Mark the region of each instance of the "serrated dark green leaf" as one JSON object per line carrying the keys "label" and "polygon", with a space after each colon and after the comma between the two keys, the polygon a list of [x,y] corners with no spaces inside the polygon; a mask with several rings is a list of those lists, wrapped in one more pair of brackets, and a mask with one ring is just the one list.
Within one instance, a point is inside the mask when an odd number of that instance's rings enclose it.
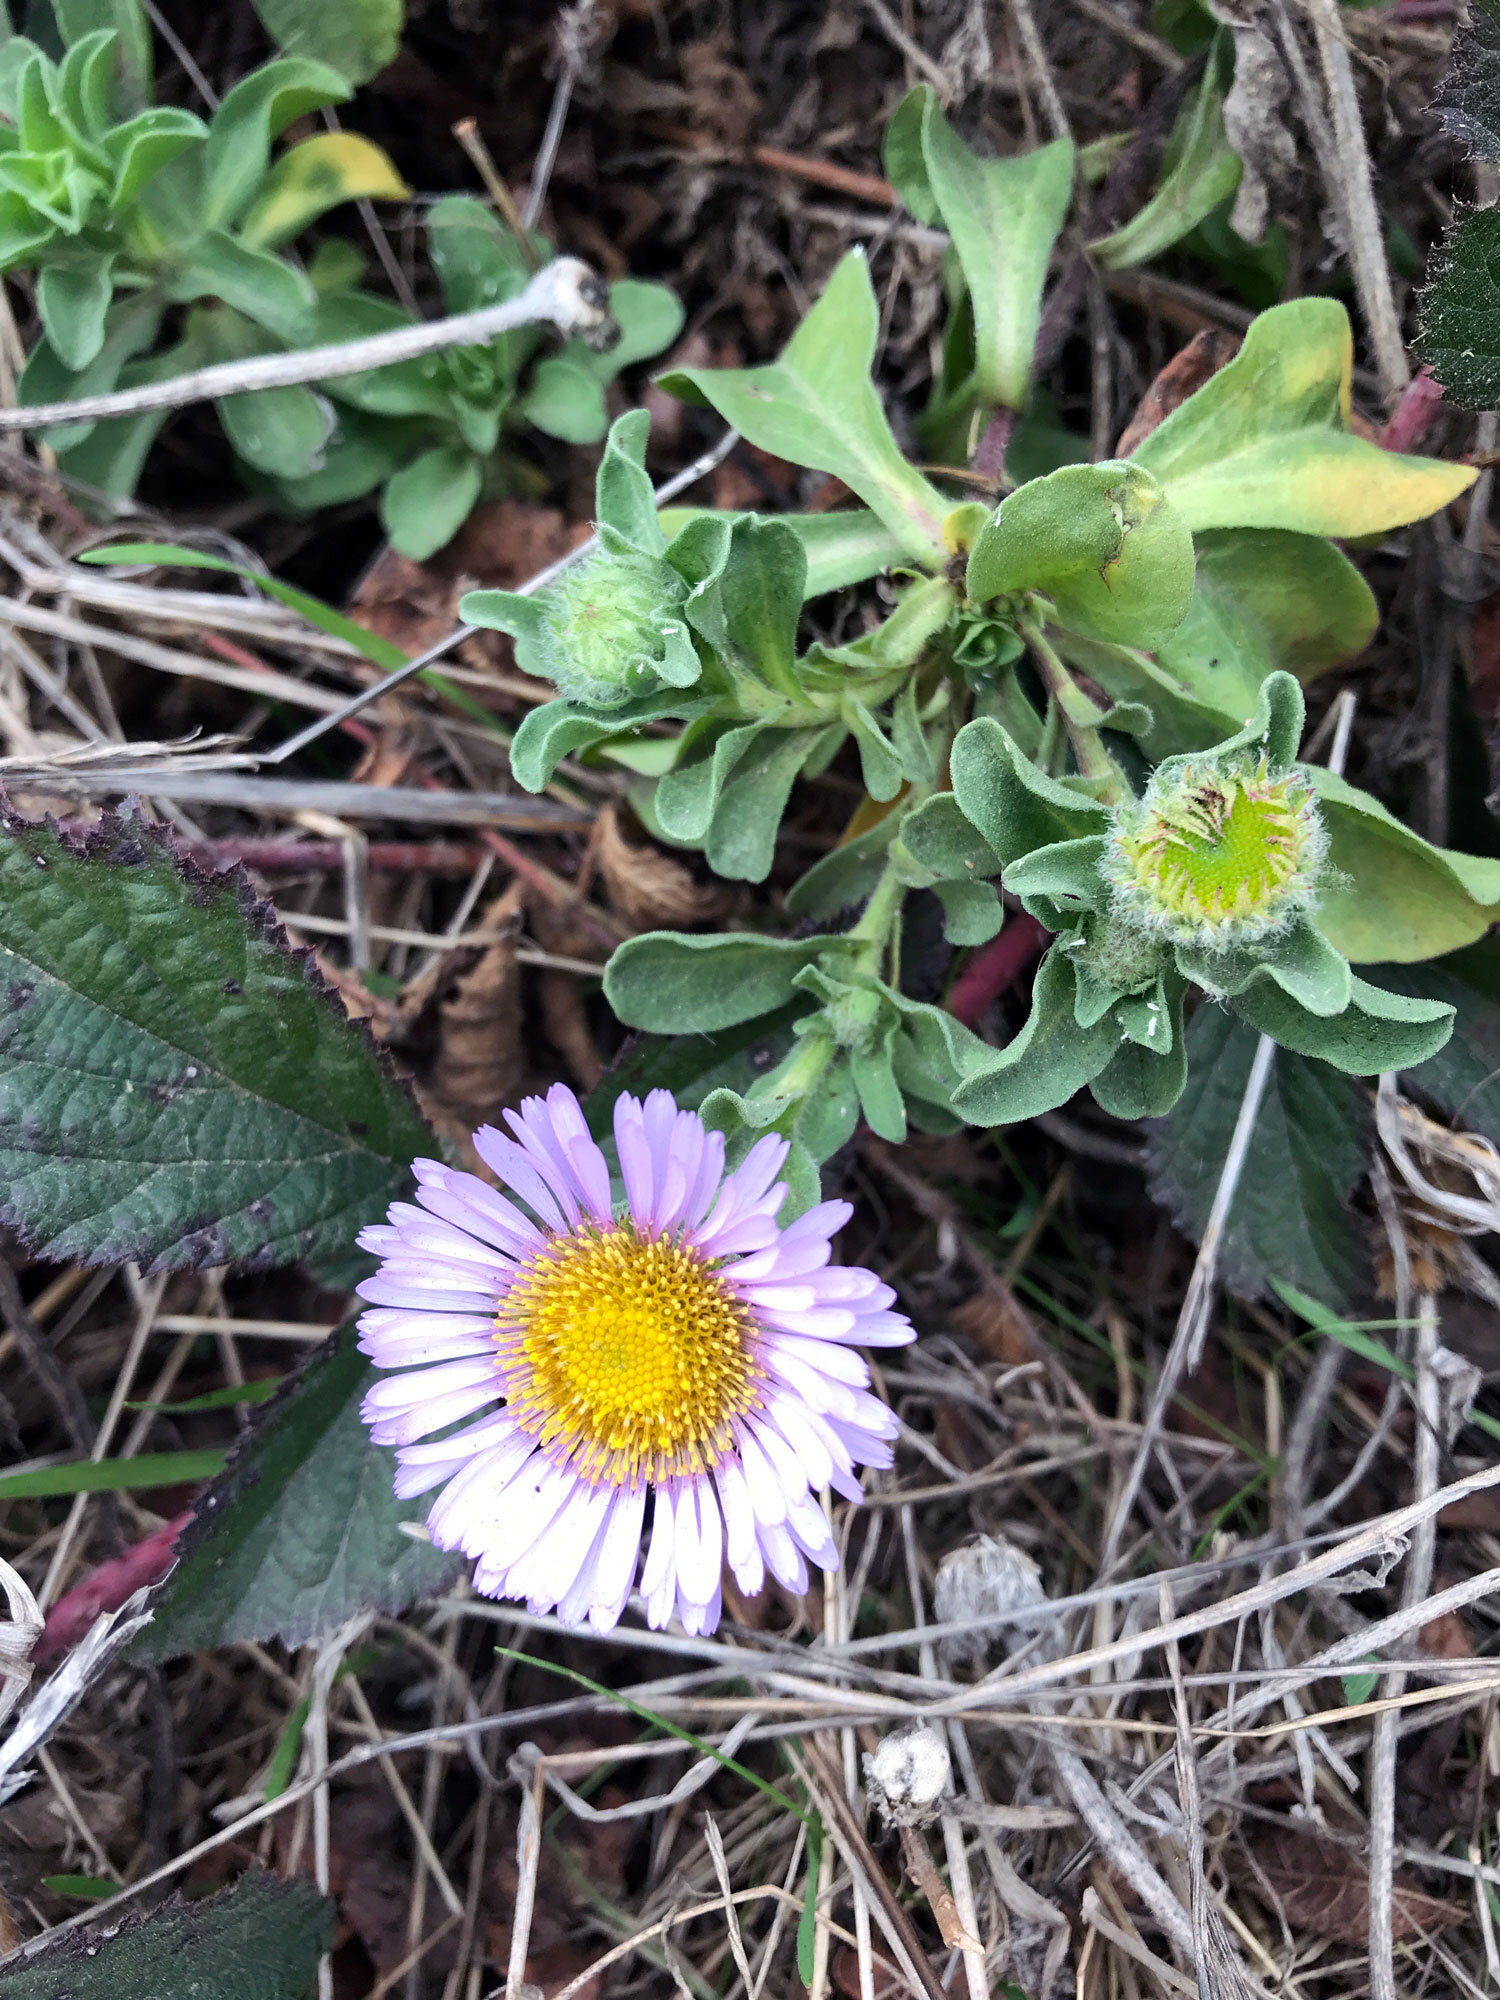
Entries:
{"label": "serrated dark green leaf", "polygon": [[316,1976],[319,1957],[332,1941],[335,1905],[303,1877],[283,1882],[256,1869],[208,1901],[176,1901],[146,1914],[135,1910],[107,1929],[83,1927],[43,1945],[33,1956],[0,1972],[0,1991],[6,2000],[299,2000]]}
{"label": "serrated dark green leaf", "polygon": [[1486,209],[1464,216],[1447,240],[1444,263],[1422,301],[1422,327],[1415,347],[1443,387],[1449,400],[1470,408],[1489,409],[1500,403],[1500,209]]}
{"label": "serrated dark green leaf", "polygon": [[665,1036],[645,1033],[635,1038],[585,1101],[584,1113],[594,1137],[605,1141],[611,1133],[614,1102],[626,1092],[641,1098],[658,1087],[670,1091],[681,1108],[697,1109],[710,1092],[723,1087],[744,1094],[758,1078],[770,1072],[793,1045],[792,1023],[807,1011],[807,1003],[799,998],[773,1012],[717,1032]]}
{"label": "serrated dark green leaf", "polygon": [[[1368,1259],[1361,1222],[1347,1205],[1364,1167],[1362,1096],[1357,1086],[1327,1065],[1278,1048],[1223,1240],[1222,1267],[1228,1283],[1250,1296],[1261,1295],[1274,1275],[1340,1310],[1352,1302],[1363,1283]],[[1151,1129],[1146,1149],[1153,1193],[1187,1235],[1202,1238],[1258,1042],[1255,1032],[1220,1007],[1201,1003],[1187,1031],[1188,1071],[1187,1085],[1171,1114]]]}
{"label": "serrated dark green leaf", "polygon": [[1373,982],[1397,992],[1449,1003],[1457,1009],[1452,1037],[1438,1053],[1406,1074],[1402,1087],[1413,1085],[1459,1125],[1500,1144],[1500,936],[1494,933],[1480,942],[1424,964],[1404,966],[1387,965],[1370,968]]}
{"label": "serrated dark green leaf", "polygon": [[242,875],[209,875],[183,862],[162,830],[111,815],[80,844],[0,809],[0,1219],[45,1257],[97,1263],[134,1259],[151,1269],[196,1269],[239,1261],[254,1268],[340,1250],[405,1187],[411,1159],[429,1145],[426,1129],[369,1042],[320,983],[308,954],[294,954]]}
{"label": "serrated dark green leaf", "polygon": [[1487,161],[1500,161],[1500,20],[1491,0],[1473,0],[1467,24],[1459,26],[1452,43],[1449,70],[1431,105],[1449,135],[1459,140],[1474,155]]}
{"label": "serrated dark green leaf", "polygon": [[376,1373],[357,1348],[352,1324],[319,1351],[281,1395],[258,1412],[247,1439],[223,1474],[198,1501],[179,1545],[181,1558],[153,1605],[155,1616],[132,1647],[132,1657],[149,1663],[237,1640],[279,1639],[292,1647],[328,1631],[363,1609],[395,1613],[447,1586],[463,1561],[407,1534],[401,1525],[424,1517],[427,1500],[397,1501],[393,1491],[395,1452],[372,1444],[358,1408]]}

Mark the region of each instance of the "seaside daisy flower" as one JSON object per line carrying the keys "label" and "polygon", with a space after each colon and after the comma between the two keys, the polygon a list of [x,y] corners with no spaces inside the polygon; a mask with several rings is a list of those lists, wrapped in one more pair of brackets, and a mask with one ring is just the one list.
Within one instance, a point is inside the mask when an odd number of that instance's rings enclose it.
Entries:
{"label": "seaside daisy flower", "polygon": [[426,1520],[435,1545],[473,1557],[475,1589],[605,1631],[615,1626],[638,1578],[649,1624],[660,1629],[674,1615],[694,1635],[715,1629],[725,1561],[746,1597],[762,1589],[767,1570],[791,1591],[806,1590],[810,1564],[834,1568],[838,1552],[817,1494],[824,1485],[858,1501],[857,1466],[888,1467],[897,1422],[868,1388],[868,1366],[854,1348],[905,1345],[915,1332],[873,1272],[830,1263],[831,1239],[852,1213],[847,1202],[825,1202],[780,1227],[786,1141],[768,1134],[727,1174],[723,1138],[661,1090],[617,1099],[613,1122],[625,1199],[614,1202],[609,1167],[572,1092],[560,1084],[505,1116],[513,1137],[484,1126],[473,1143],[506,1192],[431,1159],[415,1161],[416,1205],[398,1203],[358,1240],[383,1263],[361,1286],[360,1346],[384,1370],[362,1406],[374,1440],[398,1448],[397,1496],[439,1491]]}

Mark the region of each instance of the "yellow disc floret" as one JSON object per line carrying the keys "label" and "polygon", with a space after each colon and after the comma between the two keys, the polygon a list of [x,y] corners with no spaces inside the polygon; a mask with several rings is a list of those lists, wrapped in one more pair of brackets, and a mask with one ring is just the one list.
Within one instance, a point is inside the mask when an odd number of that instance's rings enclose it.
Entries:
{"label": "yellow disc floret", "polygon": [[1137,807],[1119,814],[1104,862],[1123,912],[1176,941],[1212,946],[1246,943],[1278,932],[1309,900],[1327,841],[1309,789],[1294,773],[1273,778],[1263,763],[1235,768],[1189,763],[1174,770],[1168,783],[1158,775]]}
{"label": "yellow disc floret", "polygon": [[720,1462],[732,1447],[734,1421],[757,1406],[759,1373],[749,1346],[750,1315],[709,1263],[677,1237],[642,1237],[626,1224],[559,1236],[522,1266],[497,1310],[498,1341],[507,1376],[508,1405],[522,1427],[588,1479],[611,1485],[697,1474]]}

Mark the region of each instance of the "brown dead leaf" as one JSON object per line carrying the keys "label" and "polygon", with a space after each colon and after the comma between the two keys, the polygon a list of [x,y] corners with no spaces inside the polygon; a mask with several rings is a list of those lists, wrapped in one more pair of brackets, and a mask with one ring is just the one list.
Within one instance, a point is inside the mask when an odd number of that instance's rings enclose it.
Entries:
{"label": "brown dead leaf", "polygon": [[386,547],[362,576],[349,607],[351,615],[368,629],[413,655],[444,637],[458,623],[457,600],[470,587],[509,587],[524,581],[573,548],[591,532],[588,522],[572,522],[560,510],[517,500],[501,500],[482,505],[473,512],[453,540],[425,563],[417,563]]}
{"label": "brown dead leaf", "polygon": [[952,1310],[951,1319],[958,1330],[976,1341],[992,1359],[1007,1367],[1023,1365],[1033,1357],[1025,1322],[1018,1304],[1013,1298],[987,1288],[979,1290]]}
{"label": "brown dead leaf", "polygon": [[417,1082],[417,1096],[434,1127],[461,1147],[472,1170],[481,1170],[472,1150],[471,1133],[482,1123],[494,1123],[520,1093],[525,1066],[522,1044],[520,982],[514,938],[525,905],[522,885],[513,883],[483,910],[478,928],[507,934],[501,943],[444,956],[422,988],[411,990],[412,1020],[431,1009],[435,1015],[436,1049],[430,1066]]}
{"label": "brown dead leaf", "polygon": [[1467,1623],[1458,1611],[1448,1611],[1431,1620],[1418,1630],[1418,1643],[1424,1652],[1437,1659],[1466,1659],[1474,1657],[1475,1649]]}
{"label": "brown dead leaf", "polygon": [[617,807],[607,803],[598,814],[595,859],[615,911],[636,931],[664,928],[681,929],[722,913],[729,899],[724,892],[699,885],[688,868],[653,845],[638,845],[624,836]]}
{"label": "brown dead leaf", "polygon": [[418,753],[418,747],[412,736],[404,729],[387,727],[379,730],[374,741],[363,751],[351,776],[351,781],[363,785],[383,787],[400,785],[406,781]]}
{"label": "brown dead leaf", "polygon": [[[1351,1946],[1362,1947],[1368,1939],[1370,1897],[1366,1858],[1354,1850],[1293,1827],[1276,1827],[1257,1835],[1251,1846],[1265,1885],[1252,1870],[1246,1874],[1247,1885],[1263,1893],[1266,1884],[1274,1894],[1290,1927]],[[1440,1929],[1466,1918],[1466,1907],[1428,1894],[1400,1872],[1394,1879],[1392,1933],[1396,1941]]]}
{"label": "brown dead leaf", "polygon": [[350,615],[367,629],[413,656],[443,638],[457,624],[453,580],[387,546],[364,574],[349,607]]}
{"label": "brown dead leaf", "polygon": [[1241,343],[1238,337],[1220,329],[1198,331],[1169,361],[1146,390],[1136,410],[1119,439],[1115,456],[1126,459],[1177,407],[1236,356]]}
{"label": "brown dead leaf", "polygon": [[755,134],[761,109],[758,95],[743,69],[728,57],[724,40],[714,37],[686,45],[680,52],[681,71],[689,93],[689,117],[695,128],[710,135],[732,150],[739,150],[748,146]]}
{"label": "brown dead leaf", "polygon": [[1445,1506],[1437,1516],[1437,1526],[1444,1531],[1471,1531],[1500,1533],[1500,1495],[1492,1490],[1469,1494]]}

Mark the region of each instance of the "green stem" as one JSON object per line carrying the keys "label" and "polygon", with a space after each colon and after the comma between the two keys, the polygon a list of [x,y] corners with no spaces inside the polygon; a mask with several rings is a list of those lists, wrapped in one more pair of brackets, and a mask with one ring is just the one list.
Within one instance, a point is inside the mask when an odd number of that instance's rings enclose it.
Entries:
{"label": "green stem", "polygon": [[1038,624],[1022,619],[1017,627],[1031,648],[1043,680],[1067,730],[1079,772],[1087,778],[1099,782],[1106,802],[1119,804],[1130,795],[1127,781],[1104,745],[1096,719],[1100,712],[1081,688]]}

